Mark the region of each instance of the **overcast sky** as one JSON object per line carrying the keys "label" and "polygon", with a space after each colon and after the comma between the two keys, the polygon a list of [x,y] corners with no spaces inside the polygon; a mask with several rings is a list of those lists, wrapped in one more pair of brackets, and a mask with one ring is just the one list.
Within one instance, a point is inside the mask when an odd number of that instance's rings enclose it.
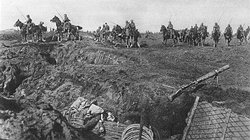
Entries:
{"label": "overcast sky", "polygon": [[96,28],[106,22],[112,27],[115,23],[124,26],[126,20],[134,19],[137,27],[141,32],[148,30],[155,32],[159,32],[161,24],[167,25],[169,20],[171,20],[175,28],[178,29],[189,27],[197,23],[199,26],[202,21],[206,25],[208,25],[209,31],[217,20],[222,29],[230,22],[235,30],[241,23],[246,28],[250,23],[250,0],[0,0],[0,7],[1,11],[0,20],[0,30],[13,28],[14,23],[18,19],[25,21],[23,15],[31,14],[30,15],[36,25],[41,21],[45,21],[45,26],[51,27],[55,27],[55,24],[51,23],[50,20],[54,15],[58,16],[57,11],[62,15],[67,12],[72,24],[81,25],[84,30],[96,30]]}

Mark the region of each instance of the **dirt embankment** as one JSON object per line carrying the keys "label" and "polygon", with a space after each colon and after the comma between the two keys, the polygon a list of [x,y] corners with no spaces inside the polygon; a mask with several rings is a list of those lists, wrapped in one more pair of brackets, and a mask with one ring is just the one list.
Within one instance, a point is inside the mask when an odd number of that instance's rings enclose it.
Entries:
{"label": "dirt embankment", "polygon": [[[130,120],[132,122],[139,122],[141,110],[145,105],[149,106],[150,110],[148,114],[150,117],[150,124],[158,129],[161,135],[165,137],[181,133],[185,125],[185,117],[192,104],[193,98],[188,96],[182,97],[172,103],[168,102],[166,96],[173,92],[172,88],[162,86],[161,82],[153,82],[157,79],[162,80],[160,74],[150,72],[151,67],[147,59],[141,56],[138,51],[127,49],[118,49],[108,48],[102,45],[98,44],[89,39],[85,38],[82,42],[67,42],[63,44],[51,43],[39,43],[19,44],[1,52],[3,61],[0,63],[5,67],[4,71],[9,68],[9,80],[8,87],[1,95],[12,97],[13,95],[21,109],[15,113],[16,117],[11,117],[11,123],[6,124],[6,128],[12,128],[16,131],[3,130],[9,134],[5,137],[23,139],[32,138],[41,139],[45,137],[52,137],[60,139],[77,138],[80,132],[71,128],[52,108],[57,110],[58,112],[62,112],[68,108],[78,97],[84,97],[90,100],[97,100],[98,105],[117,116],[120,123]],[[2,105],[2,110],[11,109],[7,106]],[[89,136],[86,134],[80,136],[83,137]],[[41,117],[45,114],[45,118]]]}
{"label": "dirt embankment", "polygon": [[[168,137],[177,134],[181,134],[185,126],[185,118],[193,103],[194,99],[191,93],[202,96],[203,100],[216,101],[225,101],[219,105],[234,108],[228,104],[231,102],[238,104],[242,102],[238,107],[242,109],[241,113],[245,115],[249,115],[247,102],[249,101],[250,97],[248,92],[234,89],[224,90],[216,85],[214,80],[210,80],[195,89],[190,89],[173,102],[168,102],[167,95],[172,93],[180,86],[187,83],[212,70],[229,63],[231,66],[232,71],[223,73],[219,79],[221,86],[224,87],[235,85],[233,78],[240,73],[245,76],[247,75],[247,70],[237,70],[238,65],[244,67],[249,63],[249,60],[241,61],[242,57],[244,58],[249,55],[244,50],[245,48],[232,48],[228,49],[200,48],[180,46],[175,48],[167,48],[157,44],[146,48],[136,49],[114,48],[107,44],[96,43],[89,38],[85,38],[79,42],[53,43],[40,43],[16,44],[1,52],[3,71],[9,81],[6,90],[1,92],[2,95],[13,97],[20,109],[14,111],[14,115],[7,116],[9,119],[4,128],[4,135],[6,138],[23,139],[42,139],[46,138],[51,139],[87,139],[91,137],[101,139],[101,138],[89,132],[75,129],[69,126],[65,120],[60,114],[65,110],[79,97],[84,97],[90,100],[97,100],[99,106],[108,111],[112,112],[118,119],[122,123],[128,120],[132,122],[139,122],[141,110],[147,107],[148,121],[152,127],[157,128],[162,137]],[[236,81],[246,87],[247,83],[238,78]],[[1,110],[10,109],[8,105],[2,105]],[[233,110],[239,110],[236,106]]]}

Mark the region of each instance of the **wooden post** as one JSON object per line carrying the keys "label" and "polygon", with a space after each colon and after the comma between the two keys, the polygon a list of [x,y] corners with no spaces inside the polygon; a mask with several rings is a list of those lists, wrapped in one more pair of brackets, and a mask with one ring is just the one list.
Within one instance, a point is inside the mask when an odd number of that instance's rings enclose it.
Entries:
{"label": "wooden post", "polygon": [[185,140],[190,127],[191,123],[192,120],[196,109],[199,102],[199,96],[197,96],[195,100],[194,104],[190,112],[190,115],[188,116],[187,125],[184,130],[184,131],[183,135],[182,140]]}

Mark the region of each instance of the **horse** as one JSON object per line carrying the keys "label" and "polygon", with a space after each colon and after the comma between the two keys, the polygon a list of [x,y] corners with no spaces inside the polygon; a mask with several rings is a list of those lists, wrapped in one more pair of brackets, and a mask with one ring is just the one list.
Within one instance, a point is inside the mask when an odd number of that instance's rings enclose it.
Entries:
{"label": "horse", "polygon": [[139,31],[137,30],[139,29],[136,29],[133,34],[133,44],[131,44],[130,49],[132,47],[136,47],[140,48],[140,45],[138,41],[138,38],[141,38],[141,35]]}
{"label": "horse", "polygon": [[232,32],[233,31],[227,30],[226,31],[224,34],[225,41],[227,42],[228,46],[229,46],[232,39],[232,35],[233,37]]}
{"label": "horse", "polygon": [[200,43],[203,48],[205,41],[206,37],[208,37],[207,27],[205,25],[205,28],[198,31],[198,41],[199,39],[198,44]]}
{"label": "horse", "polygon": [[241,46],[244,40],[244,31],[238,30],[237,29],[237,34],[236,35],[238,40],[239,40],[240,44]]}
{"label": "horse", "polygon": [[52,22],[56,23],[56,26],[57,28],[55,32],[57,35],[57,41],[62,41],[63,39],[63,25],[60,19],[56,16],[55,16],[49,21]]}
{"label": "horse", "polygon": [[113,37],[113,41],[114,40],[120,39],[119,40],[122,44],[122,41],[126,42],[126,36],[125,29],[118,25],[117,25],[115,26],[114,26],[111,32],[111,36]]}
{"label": "horse", "polygon": [[74,40],[78,38],[79,38],[80,41],[79,30],[80,30],[83,28],[80,26],[73,25],[68,22],[65,23],[65,26],[57,16],[55,16],[49,21],[54,22],[55,22],[57,27],[56,33],[58,34],[58,42],[61,36],[61,41],[63,38],[63,33],[64,33],[68,34],[66,35],[68,40],[72,39],[71,38],[71,36],[72,34],[74,38],[71,40]]}
{"label": "horse", "polygon": [[170,30],[169,30],[163,25],[162,24],[160,31],[161,32],[163,33],[163,44],[166,44],[168,39],[173,39],[175,45],[178,41],[178,39],[180,35],[179,35],[178,31],[177,31],[173,29],[173,34],[171,34]]}
{"label": "horse", "polygon": [[72,24],[68,22],[67,21],[63,27],[63,31],[65,31],[62,33],[67,33],[67,38],[70,39],[71,39],[71,35],[73,35],[74,38],[72,39],[74,40],[78,38],[79,38],[80,41],[79,30],[83,29],[81,28],[83,27],[76,25],[72,25]]}
{"label": "horse", "polygon": [[212,38],[214,42],[214,47],[217,47],[220,37],[220,33],[221,34],[219,30],[214,30],[212,33]]}
{"label": "horse", "polygon": [[250,26],[248,26],[248,27],[244,32],[244,36],[246,44],[248,41],[248,39],[250,39],[248,36],[249,36],[250,28]]}
{"label": "horse", "polygon": [[182,29],[184,30],[180,30],[179,35],[180,33],[180,37],[179,41],[185,43],[186,38],[185,40],[187,33],[187,29]]}
{"label": "horse", "polygon": [[110,36],[111,36],[111,32],[107,30],[104,29],[106,28],[102,28],[101,32],[100,30],[101,38],[102,43],[103,42],[107,41]]}
{"label": "horse", "polygon": [[192,29],[191,31],[191,35],[192,45],[194,45],[194,46],[198,45],[198,44],[200,41],[199,34],[197,29]]}
{"label": "horse", "polygon": [[27,40],[27,35],[32,35],[32,41],[36,40],[35,39],[36,36],[37,41],[41,40],[42,38],[42,32],[46,32],[47,30],[47,28],[43,26],[35,25],[34,23],[30,25],[30,29],[29,27],[28,32],[27,34],[27,25],[23,23],[19,20],[19,19],[15,22],[14,27],[18,27],[20,28],[20,32],[23,39],[24,38],[25,43]]}
{"label": "horse", "polygon": [[34,35],[37,39],[37,41],[42,41],[43,39],[43,35],[42,37],[43,32],[46,32],[47,31],[47,27],[45,27],[42,25],[38,25],[40,29],[41,30],[36,30],[35,34]]}

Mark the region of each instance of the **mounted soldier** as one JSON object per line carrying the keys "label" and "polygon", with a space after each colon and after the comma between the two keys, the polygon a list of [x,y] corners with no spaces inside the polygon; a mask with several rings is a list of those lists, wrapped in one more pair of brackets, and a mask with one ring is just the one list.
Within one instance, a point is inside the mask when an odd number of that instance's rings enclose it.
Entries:
{"label": "mounted soldier", "polygon": [[25,16],[27,17],[27,20],[24,22],[27,24],[26,33],[27,31],[27,35],[32,24],[32,18],[31,20],[30,15]]}
{"label": "mounted soldier", "polygon": [[68,14],[64,14],[63,25],[64,32],[66,31],[66,27],[69,23],[70,26],[70,20],[67,15]]}
{"label": "mounted soldier", "polygon": [[202,22],[200,26],[198,29],[198,43],[199,43],[203,46],[205,42],[206,37],[208,37],[207,26],[204,26]]}
{"label": "mounted soldier", "polygon": [[173,34],[173,26],[170,20],[169,23],[167,27],[167,28],[170,32],[171,37]]}
{"label": "mounted soldier", "polygon": [[42,29],[44,22],[41,21],[38,26],[41,28],[39,29]]}
{"label": "mounted soldier", "polygon": [[134,21],[132,20],[131,19],[130,26],[133,31],[135,31],[136,27]]}
{"label": "mounted soldier", "polygon": [[214,32],[219,32],[220,34],[220,27],[217,22],[216,22],[213,28],[213,33],[212,34],[216,33]]}
{"label": "mounted soldier", "polygon": [[244,31],[242,25],[240,25],[237,30],[241,32],[243,32]]}
{"label": "mounted soldier", "polygon": [[228,46],[229,46],[232,39],[232,33],[233,35],[232,28],[229,23],[228,26],[226,28],[224,33],[225,41],[227,41]]}
{"label": "mounted soldier", "polygon": [[203,23],[202,22],[198,30],[201,31],[205,30],[206,26],[205,27]]}
{"label": "mounted soldier", "polygon": [[106,32],[109,32],[110,28],[108,24],[106,23],[105,22],[104,27]]}
{"label": "mounted soldier", "polygon": [[232,28],[229,23],[228,26],[226,28],[224,33],[228,33],[232,34]]}
{"label": "mounted soldier", "polygon": [[131,44],[132,36],[132,30],[131,25],[126,19],[125,29],[126,39],[126,44],[128,48]]}
{"label": "mounted soldier", "polygon": [[240,46],[243,42],[244,38],[244,30],[242,26],[243,25],[240,25],[237,30],[237,40],[238,38],[240,42]]}
{"label": "mounted soldier", "polygon": [[198,27],[196,23],[195,26],[193,27],[193,31],[196,35],[198,31]]}
{"label": "mounted soldier", "polygon": [[217,22],[216,22],[213,28],[212,35],[212,37],[214,41],[214,47],[217,47],[217,45],[219,41],[221,33],[220,31],[220,27]]}

